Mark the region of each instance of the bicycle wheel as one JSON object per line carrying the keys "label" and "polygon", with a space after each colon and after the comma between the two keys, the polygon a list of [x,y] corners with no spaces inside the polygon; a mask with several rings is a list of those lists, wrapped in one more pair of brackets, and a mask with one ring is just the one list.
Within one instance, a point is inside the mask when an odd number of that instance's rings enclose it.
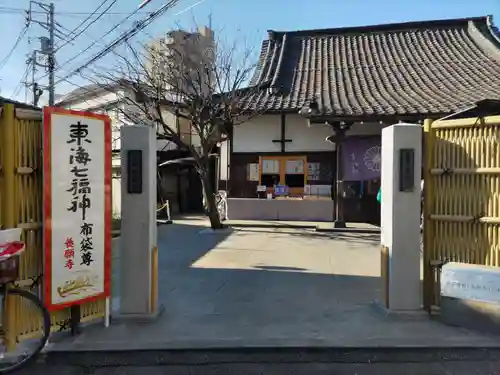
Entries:
{"label": "bicycle wheel", "polygon": [[[47,310],[39,298],[34,294],[26,290],[13,288],[15,289],[9,289],[8,294],[12,301],[19,310],[30,311],[29,317],[32,326],[35,326],[38,317],[39,330],[33,339],[24,340],[16,345],[16,349],[12,352],[6,352],[5,339],[9,328],[4,326],[0,330],[0,374],[6,374],[24,367],[37,358],[39,354],[46,344],[50,333],[50,316]],[[2,302],[2,314],[5,310],[5,301]]]}

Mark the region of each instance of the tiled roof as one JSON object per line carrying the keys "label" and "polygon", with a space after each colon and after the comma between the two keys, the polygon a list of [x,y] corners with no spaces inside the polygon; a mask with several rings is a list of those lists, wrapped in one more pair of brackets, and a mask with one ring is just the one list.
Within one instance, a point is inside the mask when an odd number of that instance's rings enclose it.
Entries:
{"label": "tiled roof", "polygon": [[447,114],[483,99],[500,99],[500,39],[490,17],[471,18],[318,30],[283,32],[269,31],[269,38],[263,42],[258,66],[250,84],[265,87],[250,98],[251,105],[267,111],[297,111],[312,101],[317,100],[321,114],[336,116],[382,116]]}
{"label": "tiled roof", "polygon": [[41,110],[41,108],[25,103],[17,101],[3,97],[0,97],[0,107],[1,107],[5,104],[15,104],[13,105],[17,108],[24,109],[37,110]]}

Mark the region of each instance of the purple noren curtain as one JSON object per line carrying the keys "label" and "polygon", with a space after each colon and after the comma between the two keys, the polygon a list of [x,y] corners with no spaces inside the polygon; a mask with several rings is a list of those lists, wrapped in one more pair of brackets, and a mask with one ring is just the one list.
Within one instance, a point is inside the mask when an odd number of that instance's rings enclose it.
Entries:
{"label": "purple noren curtain", "polygon": [[381,137],[365,137],[361,138],[353,137],[348,137],[342,142],[341,151],[343,179],[345,181],[360,181],[371,180],[380,178],[381,162]]}

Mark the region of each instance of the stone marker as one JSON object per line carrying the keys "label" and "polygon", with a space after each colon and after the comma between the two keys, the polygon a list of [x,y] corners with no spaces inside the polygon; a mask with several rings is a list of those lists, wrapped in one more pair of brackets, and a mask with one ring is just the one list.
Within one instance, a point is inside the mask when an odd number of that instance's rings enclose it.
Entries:
{"label": "stone marker", "polygon": [[447,324],[478,330],[483,332],[500,334],[500,268],[486,266],[466,264],[451,262],[446,264],[442,267],[441,278],[441,309],[440,320]]}
{"label": "stone marker", "polygon": [[381,244],[385,252],[384,256],[385,264],[383,277],[384,289],[386,294],[383,306],[391,312],[412,313],[421,311],[420,250],[420,215],[421,197],[420,193],[421,175],[421,127],[416,124],[398,124],[382,129],[381,210]]}
{"label": "stone marker", "polygon": [[122,199],[122,210],[120,250],[121,254],[120,317],[154,317],[157,313],[157,228],[156,224],[157,186],[156,154],[157,150],[155,129],[149,126],[133,125],[121,127]]}

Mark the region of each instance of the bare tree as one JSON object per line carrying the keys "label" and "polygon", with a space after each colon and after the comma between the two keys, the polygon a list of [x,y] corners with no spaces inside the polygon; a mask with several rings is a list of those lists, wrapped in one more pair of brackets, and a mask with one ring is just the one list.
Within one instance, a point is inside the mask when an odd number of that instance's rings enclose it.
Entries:
{"label": "bare tree", "polygon": [[[214,172],[211,167],[211,157],[216,147],[229,138],[234,126],[259,114],[249,105],[260,88],[250,85],[250,79],[256,64],[252,51],[246,44],[235,40],[229,43],[221,38],[214,39],[213,32],[206,28],[199,28],[198,32],[190,33],[179,30],[169,33],[165,39],[137,48],[130,47],[129,57],[121,59],[118,70],[106,77],[128,89],[131,94],[125,97],[126,104],[121,110],[129,122],[148,124],[156,128],[158,138],[174,143],[181,149],[188,150],[193,158],[202,183],[207,212],[213,229],[223,228],[218,211],[216,201],[217,189],[211,176]],[[191,139],[199,137],[199,145],[191,143]],[[181,127],[188,128],[189,137],[181,131]]]}

